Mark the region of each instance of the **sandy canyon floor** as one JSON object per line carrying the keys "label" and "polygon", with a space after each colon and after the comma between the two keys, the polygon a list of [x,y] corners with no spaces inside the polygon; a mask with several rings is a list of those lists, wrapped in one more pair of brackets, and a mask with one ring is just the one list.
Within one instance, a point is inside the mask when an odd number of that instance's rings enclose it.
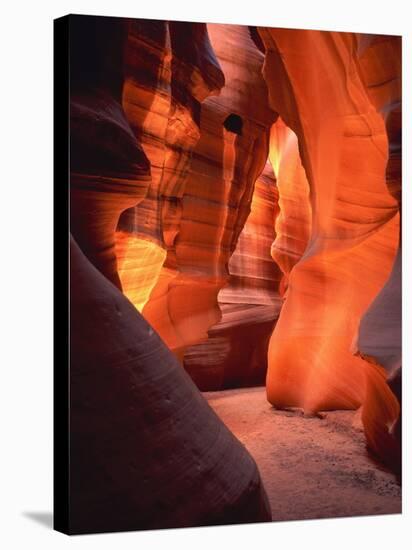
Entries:
{"label": "sandy canyon floor", "polygon": [[264,387],[203,393],[206,399],[222,420],[251,453],[258,466],[268,494],[274,521],[401,513],[401,489],[394,475],[372,460],[367,453],[358,413],[351,411],[337,411],[322,413],[321,417],[305,418],[300,411],[280,411],[273,408],[266,400]]}

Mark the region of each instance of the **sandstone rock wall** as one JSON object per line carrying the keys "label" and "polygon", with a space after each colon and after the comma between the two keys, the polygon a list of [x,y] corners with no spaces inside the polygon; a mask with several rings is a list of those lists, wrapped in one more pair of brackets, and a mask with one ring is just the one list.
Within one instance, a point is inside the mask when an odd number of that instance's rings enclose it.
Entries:
{"label": "sandstone rock wall", "polygon": [[269,158],[275,172],[277,180],[279,214],[274,218],[276,237],[271,246],[271,254],[274,261],[280,268],[283,274],[279,289],[280,295],[285,296],[288,285],[289,275],[295,265],[302,257],[306,249],[311,234],[312,214],[310,196],[310,188],[301,162],[296,134],[279,118],[273,126],[271,131],[270,148]]}
{"label": "sandstone rock wall", "polygon": [[114,236],[119,217],[122,211],[136,204],[145,197],[150,183],[150,162],[133,132],[122,105],[122,91],[124,83],[124,51],[127,43],[128,23],[125,19],[84,16],[72,16],[70,22],[70,59],[71,63],[70,88],[70,215],[71,231],[89,260],[110,280],[120,288],[120,282],[117,271]]}
{"label": "sandstone rock wall", "polygon": [[[402,118],[401,101],[402,97],[401,36],[371,36],[359,35],[357,40],[360,71],[364,81],[369,97],[384,119],[388,138],[389,156],[386,168],[386,182],[390,192],[398,202],[401,214],[402,144]],[[389,278],[361,319],[358,335],[357,348],[362,357],[383,366],[389,378],[388,383],[401,405],[402,324],[401,326],[402,310],[401,279],[402,266],[401,227],[399,225],[399,248]],[[400,413],[395,424],[390,424],[389,435],[382,409],[382,402],[371,387],[368,392],[363,411],[363,421],[371,448],[390,465],[400,471],[401,464],[401,434]]]}
{"label": "sandstone rock wall", "polygon": [[134,208],[126,210],[121,216],[116,237],[119,272],[125,294],[141,311],[148,300],[168,254],[171,263],[175,255],[175,241],[180,228],[183,194],[185,189],[192,150],[199,138],[200,104],[207,96],[218,93],[224,82],[224,77],[212,50],[205,24],[135,20],[131,19],[125,56],[125,81],[122,98],[124,109],[135,135],[150,161],[152,179],[145,199]]}
{"label": "sandstone rock wall", "polygon": [[272,243],[275,238],[274,221],[277,216],[277,188],[272,168],[269,162],[255,184],[250,213],[244,226],[228,265],[230,275],[227,283],[218,294],[218,304],[222,315],[221,320],[208,331],[208,339],[203,343],[187,348],[184,359],[184,365],[197,385],[202,389],[207,390],[221,388],[264,385],[267,367],[267,352],[268,342],[282,304],[278,289],[282,273],[272,259],[270,253]]}
{"label": "sandstone rock wall", "polygon": [[268,399],[276,406],[298,406],[310,411],[333,408],[355,408],[362,404],[371,390],[381,404],[381,420],[386,426],[396,419],[399,409],[397,401],[385,381],[386,376],[381,366],[364,361],[353,353],[360,319],[383,286],[392,269],[398,244],[399,222],[398,205],[388,189],[385,176],[388,157],[388,139],[383,118],[376,110],[359,67],[356,36],[348,33],[341,33],[276,29],[258,29],[267,49],[264,72],[268,84],[272,106],[298,137],[300,155],[309,186],[312,217],[310,237],[304,253],[289,275],[287,297],[269,346],[269,368],[267,382]]}
{"label": "sandstone rock wall", "polygon": [[225,78],[225,85],[218,96],[208,97],[202,104],[200,116],[200,139],[194,149],[182,201],[182,213],[174,250],[168,255],[156,285],[143,311],[144,316],[157,330],[169,347],[182,359],[187,347],[206,339],[208,330],[220,320],[221,312],[218,302],[218,294],[229,278],[228,264],[250,210],[255,181],[264,168],[268,153],[270,128],[276,114],[269,108],[266,85],[262,76],[263,55],[256,47],[246,27],[208,24],[210,41]]}
{"label": "sandstone rock wall", "polygon": [[70,533],[182,527],[265,521],[271,521],[270,507],[254,460],[212,410],[171,352],[131,303],[86,259],[76,243],[71,241],[71,298],[70,455]]}

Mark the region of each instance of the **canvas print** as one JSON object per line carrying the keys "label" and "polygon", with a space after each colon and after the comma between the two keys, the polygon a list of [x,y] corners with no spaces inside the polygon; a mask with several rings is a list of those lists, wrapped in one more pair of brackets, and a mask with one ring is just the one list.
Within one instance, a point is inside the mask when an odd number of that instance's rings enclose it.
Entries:
{"label": "canvas print", "polygon": [[56,246],[63,247],[69,231],[69,367],[56,363],[56,437],[64,449],[56,461],[55,528],[74,534],[97,532],[170,528],[401,513],[401,36],[275,28],[253,26],[71,15],[55,21],[56,127],[56,169],[67,170],[68,227]]}

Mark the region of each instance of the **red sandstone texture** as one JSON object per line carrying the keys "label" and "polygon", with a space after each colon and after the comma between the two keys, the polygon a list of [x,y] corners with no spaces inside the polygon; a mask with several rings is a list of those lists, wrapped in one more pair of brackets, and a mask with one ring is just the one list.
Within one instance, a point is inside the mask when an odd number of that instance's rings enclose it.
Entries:
{"label": "red sandstone texture", "polygon": [[[389,156],[386,168],[386,181],[390,192],[398,200],[399,210],[401,206],[401,155],[402,151],[401,140],[401,38],[390,36],[370,36],[358,35],[358,50],[360,69],[369,95],[376,108],[384,118],[389,147]],[[388,383],[401,405],[401,378],[402,348],[401,319],[402,312],[401,295],[401,269],[402,261],[401,238],[401,227],[399,227],[399,246],[394,264],[388,279],[360,321],[357,346],[360,354],[370,361],[376,361],[384,367],[389,376]],[[382,404],[377,400],[372,388],[368,395],[363,415],[365,428],[370,447],[389,464],[394,465],[398,471],[401,465],[400,447],[401,433],[401,412],[388,434],[382,422]]]}
{"label": "red sandstone texture", "polygon": [[282,304],[282,300],[279,294],[278,287],[282,274],[277,264],[273,261],[270,252],[275,235],[274,220],[277,215],[277,188],[272,168],[269,162],[255,184],[250,213],[240,235],[235,249],[228,264],[230,276],[226,284],[220,291],[217,297],[222,319],[208,331],[208,340],[187,349],[184,358],[184,365],[200,389],[207,390],[228,387],[264,385],[267,367],[267,351],[269,339]]}
{"label": "red sandstone texture", "polygon": [[[124,292],[138,309],[142,310],[159,279],[164,262],[171,265],[176,263],[176,238],[179,232],[183,206],[182,201],[186,186],[192,151],[199,138],[200,102],[209,96],[217,94],[224,84],[224,77],[210,44],[206,25],[171,22],[151,22],[132,20],[130,24],[125,59],[125,79],[122,98],[125,111],[134,133],[150,161],[152,178],[145,199],[135,207],[124,212],[120,219],[116,238],[118,266]],[[146,312],[155,327],[158,316],[167,317],[167,304],[159,304],[159,314],[154,319]]]}
{"label": "red sandstone texture", "polygon": [[[193,525],[269,519],[266,502],[255,463],[212,413],[184,371],[205,391],[265,384],[268,400],[275,408],[300,408],[311,415],[324,410],[360,408],[367,446],[396,472],[400,466],[400,369],[401,365],[399,216],[401,179],[400,104],[400,38],[342,33],[73,16],[71,104],[71,227],[76,243],[72,268],[72,309],[73,460],[80,477],[73,479],[75,531],[85,530],[81,510],[90,509],[91,530],[109,529],[109,498],[119,504],[111,526],[116,529]],[[199,482],[196,507],[190,504],[188,485]],[[149,464],[138,449],[150,449],[156,458]],[[120,366],[136,360],[138,374]],[[175,415],[179,425],[171,428],[166,419]],[[217,503],[210,496],[214,490],[220,496]],[[134,490],[145,497],[138,504]]]}
{"label": "red sandstone texture", "polygon": [[83,251],[90,260],[107,278],[120,288],[120,282],[117,271],[114,234],[122,211],[136,204],[145,197],[150,181],[150,163],[141,146],[134,135],[122,105],[124,48],[127,40],[127,21],[123,19],[73,16],[70,22],[73,39],[70,43],[70,223],[72,232]]}
{"label": "red sandstone texture", "polygon": [[266,495],[254,460],[208,405],[178,361],[147,322],[113,284],[94,268],[72,239],[71,244],[71,298],[70,455],[70,533],[139,529],[165,528],[249,522],[270,521],[271,517]]}
{"label": "red sandstone texture", "polygon": [[[270,127],[275,117],[268,104],[266,84],[261,73],[264,57],[256,48],[246,27],[226,25],[208,25],[210,43],[225,77],[225,84],[219,95],[206,98],[202,104],[199,123],[201,131],[199,140],[194,148],[183,195],[181,215],[173,248],[169,249],[166,261],[148,302],[142,312],[172,350],[182,359],[187,347],[206,340],[208,329],[219,322],[222,314],[217,294],[229,280],[228,264],[250,210],[255,182],[265,166],[268,152]],[[208,369],[208,361],[196,362],[197,350],[188,350],[187,365],[197,365],[190,370],[204,380],[209,389],[219,387],[224,376],[224,365]]]}

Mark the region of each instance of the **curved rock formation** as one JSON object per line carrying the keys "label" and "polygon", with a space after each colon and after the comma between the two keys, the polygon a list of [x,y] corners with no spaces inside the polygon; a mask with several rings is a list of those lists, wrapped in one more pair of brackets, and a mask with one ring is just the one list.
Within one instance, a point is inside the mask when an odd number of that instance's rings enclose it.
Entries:
{"label": "curved rock formation", "polygon": [[261,74],[263,56],[253,42],[246,27],[227,25],[207,25],[211,44],[225,76],[226,83],[219,96],[207,98],[202,104],[200,120],[201,136],[194,150],[189,173],[182,202],[183,206],[179,232],[175,242],[175,254],[168,256],[158,281],[143,311],[144,316],[157,330],[166,343],[181,358],[187,347],[207,338],[207,330],[219,321],[221,314],[216,297],[228,279],[228,263],[250,209],[254,183],[264,167],[267,158],[270,127],[275,117],[268,105],[266,85]]}
{"label": "curved rock formation", "polygon": [[[385,393],[371,383],[367,388],[367,392],[362,412],[362,420],[370,449],[388,465],[399,474],[401,470],[401,420],[402,388],[401,382],[402,342],[401,319],[402,302],[401,297],[401,249],[399,249],[389,279],[362,318],[359,329],[357,348],[359,354],[366,360],[384,367],[391,392],[396,396],[398,403],[388,407],[385,396],[389,393],[384,385]],[[388,402],[393,403],[392,395]]]}
{"label": "curved rock formation", "polygon": [[224,83],[224,78],[210,44],[205,24],[135,20],[131,20],[126,52],[125,84],[123,91],[123,105],[134,132],[151,163],[152,179],[147,196],[137,207],[124,212],[119,222],[117,240],[117,256],[119,263],[119,272],[125,294],[141,310],[147,301],[153,288],[157,281],[168,251],[170,264],[175,254],[174,243],[179,231],[183,197],[192,150],[199,137],[199,124],[200,102],[210,95],[217,94]]}
{"label": "curved rock formation", "polygon": [[267,350],[269,339],[282,304],[278,291],[281,273],[271,257],[270,250],[275,236],[274,221],[277,217],[277,188],[271,165],[267,163],[263,172],[257,180],[254,189],[250,213],[240,235],[235,249],[228,265],[230,275],[227,285],[218,293],[218,303],[222,316],[221,321],[208,331],[208,340],[187,349],[184,358],[184,366],[200,389],[208,390],[264,384],[267,367]]}
{"label": "curved rock formation", "polygon": [[[71,229],[83,253],[108,282],[91,267],[74,244],[73,304],[75,316],[73,366],[74,453],[79,475],[73,482],[76,531],[85,528],[80,515],[91,508],[91,529],[110,529],[110,513],[117,529],[206,524],[246,520],[247,505],[256,519],[267,517],[256,468],[205,405],[165,344],[203,391],[263,383],[267,366],[267,399],[276,407],[299,407],[308,412],[362,407],[362,420],[370,449],[394,469],[400,467],[401,266],[400,239],[401,133],[400,38],[392,37],[236,26],[73,16],[71,50]],[[154,454],[154,461],[140,455],[134,436],[138,426],[141,447]],[[195,496],[190,501],[188,485],[196,479]],[[142,318],[108,281],[123,291]],[[175,444],[176,455],[163,456]],[[137,492],[146,496],[139,504]]]}
{"label": "curved rock formation", "polygon": [[139,207],[130,208],[122,213],[116,232],[116,252],[119,275],[124,293],[135,306],[141,311],[149,297],[165,259],[166,253],[163,243],[160,213],[160,189],[166,153],[166,137],[172,101],[171,87],[172,55],[168,23],[163,21],[131,20],[129,26],[127,45],[125,49],[125,79],[122,96],[122,103],[134,134],[141,145],[150,162],[152,178],[146,196]]}
{"label": "curved rock formation", "polygon": [[[384,118],[389,144],[389,156],[386,168],[386,181],[389,190],[400,205],[401,199],[401,37],[358,35],[358,50],[360,70],[369,96],[374,105]],[[400,247],[391,273],[385,285],[363,317],[359,329],[358,347],[362,355],[373,356],[389,373],[401,363],[401,249]]]}
{"label": "curved rock formation", "polygon": [[120,291],[90,264],[73,240],[71,246],[71,307],[70,452],[70,533],[210,525],[247,522],[270,521],[271,517],[267,498],[254,460],[211,409],[173,355],[149,325]]}
{"label": "curved rock formation", "polygon": [[397,402],[385,382],[385,376],[380,367],[366,362],[350,352],[360,319],[385,282],[392,266],[398,242],[399,219],[397,205],[387,188],[385,178],[388,143],[383,119],[372,105],[359,73],[355,52],[356,41],[354,35],[343,33],[258,28],[267,49],[264,71],[272,106],[298,137],[300,154],[309,185],[312,214],[311,233],[305,252],[290,273],[287,297],[269,345],[269,367],[267,381],[268,400],[277,407],[296,406],[311,412],[335,408],[355,408],[365,401],[366,384],[372,383],[381,391],[391,416],[396,415]]}
{"label": "curved rock formation", "polygon": [[[386,182],[389,190],[401,207],[401,96],[402,92],[401,79],[401,37],[390,36],[358,35],[358,52],[360,71],[370,98],[376,108],[384,118],[389,145],[389,156],[386,168]],[[401,349],[402,345],[401,316],[402,305],[401,300],[401,232],[399,232],[399,247],[393,268],[385,285],[361,319],[359,328],[357,348],[361,356],[384,367],[389,377],[389,385],[401,404]],[[363,420],[370,448],[393,468],[399,472],[401,465],[401,452],[400,445],[401,433],[399,416],[394,425],[392,414],[384,415],[381,403],[374,394],[373,386],[368,391],[363,409]]]}
{"label": "curved rock formation", "polygon": [[297,137],[293,131],[285,125],[282,119],[278,118],[271,131],[270,148],[269,158],[276,175],[279,198],[278,200],[279,212],[275,219],[275,227],[276,237],[271,246],[271,254],[273,259],[283,272],[283,276],[279,290],[280,294],[284,297],[288,285],[289,273],[305,252],[311,233],[312,214],[310,199],[310,191],[305,172],[300,159]]}
{"label": "curved rock formation", "polygon": [[117,272],[114,234],[121,212],[142,200],[146,194],[150,181],[150,164],[144,152],[137,141],[129,125],[122,107],[121,100],[124,77],[123,68],[124,52],[128,31],[127,20],[107,17],[71,16],[70,29],[71,34],[70,47],[71,70],[70,75],[70,220],[71,230],[89,260],[110,280],[120,288],[120,282]]}

